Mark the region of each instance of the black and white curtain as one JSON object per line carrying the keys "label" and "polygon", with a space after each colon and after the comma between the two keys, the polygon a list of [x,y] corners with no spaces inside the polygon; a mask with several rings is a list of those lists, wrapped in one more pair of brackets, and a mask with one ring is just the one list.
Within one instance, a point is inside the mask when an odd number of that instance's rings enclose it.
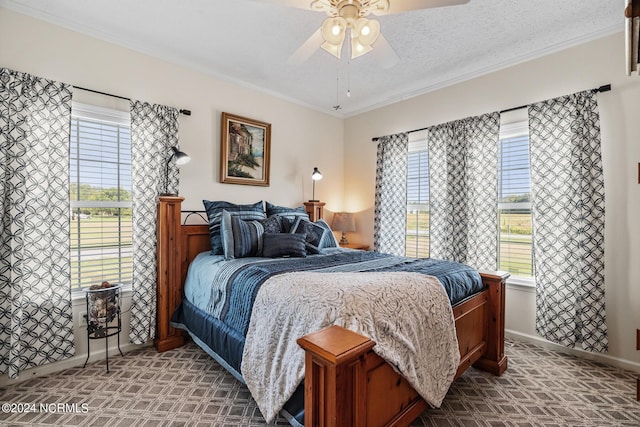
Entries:
{"label": "black and white curtain", "polygon": [[430,257],[466,263],[478,269],[495,270],[497,261],[497,199],[498,189],[497,170],[500,116],[497,112],[428,127],[430,186]]}
{"label": "black and white curtain", "polygon": [[376,174],[374,224],[374,250],[381,252],[399,255],[405,255],[406,209],[406,183],[408,140],[407,132],[393,135],[378,138]]}
{"label": "black and white curtain", "polygon": [[599,117],[596,95],[593,91],[586,91],[529,106],[532,195],[532,210],[534,229],[535,279],[537,288],[536,307],[536,332],[548,340],[574,348],[580,345],[586,350],[606,353],[608,345],[605,317],[604,250],[604,187],[600,145]]}
{"label": "black and white curtain", "polygon": [[74,356],[74,342],[70,285],[69,186],[69,146],[72,91],[70,86],[16,71],[0,68],[0,202],[2,209],[2,220],[0,228],[0,371],[14,379],[22,370]]}
{"label": "black and white curtain", "polygon": [[179,111],[175,108],[136,101],[131,101],[132,188],[133,242],[133,272],[130,341],[136,344],[142,344],[155,337],[156,319],[156,285],[157,281],[156,262],[156,212],[157,196],[162,193],[178,193],[178,169],[173,159],[169,164],[169,180],[165,179],[166,167],[173,153],[170,147],[178,147],[178,121]]}

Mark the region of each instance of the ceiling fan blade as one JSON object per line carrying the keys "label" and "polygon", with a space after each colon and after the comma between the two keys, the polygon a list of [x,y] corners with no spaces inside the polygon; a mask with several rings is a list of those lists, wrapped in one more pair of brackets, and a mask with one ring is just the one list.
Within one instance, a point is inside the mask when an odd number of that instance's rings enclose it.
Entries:
{"label": "ceiling fan blade", "polygon": [[409,11],[433,8],[459,5],[468,3],[471,0],[389,0],[389,9],[386,11],[372,10],[373,15],[384,15],[401,13]]}
{"label": "ceiling fan blade", "polygon": [[319,47],[323,44],[324,40],[320,27],[295,51],[287,61],[288,64],[293,65],[299,65],[303,63],[311,57]]}
{"label": "ceiling fan blade", "polygon": [[399,62],[400,58],[393,47],[389,43],[381,33],[373,45],[373,50],[370,54],[376,58],[376,62],[379,63],[382,68],[388,69],[394,66]]}
{"label": "ceiling fan blade", "polygon": [[264,3],[269,3],[289,7],[293,7],[303,9],[310,10],[311,0],[258,0]]}

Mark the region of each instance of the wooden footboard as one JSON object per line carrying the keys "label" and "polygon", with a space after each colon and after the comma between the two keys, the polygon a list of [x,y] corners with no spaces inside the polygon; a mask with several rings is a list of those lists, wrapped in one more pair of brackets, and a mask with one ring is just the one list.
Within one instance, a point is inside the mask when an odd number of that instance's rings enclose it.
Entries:
{"label": "wooden footboard", "polygon": [[[375,343],[368,338],[338,326],[332,326],[303,337],[296,342],[305,350],[305,426],[349,426],[354,427],[407,426],[427,408],[427,404],[401,375],[396,373],[390,365],[372,351]],[[453,308],[461,359],[455,378],[459,377],[470,365],[500,376],[507,369],[507,359],[504,353],[504,295],[507,273],[496,274],[481,273],[486,289]]]}

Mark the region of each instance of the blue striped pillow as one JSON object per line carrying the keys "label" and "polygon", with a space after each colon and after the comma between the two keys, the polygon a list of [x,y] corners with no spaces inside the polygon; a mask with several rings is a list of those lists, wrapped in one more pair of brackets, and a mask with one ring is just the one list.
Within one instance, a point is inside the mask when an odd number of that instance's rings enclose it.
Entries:
{"label": "blue striped pillow", "polygon": [[238,258],[257,256],[262,256],[264,227],[261,221],[257,220],[245,220],[240,218],[236,215],[224,210],[222,214],[221,225],[221,237],[225,258],[226,260]]}
{"label": "blue striped pillow", "polygon": [[209,227],[210,241],[213,255],[219,255],[224,253],[220,232],[220,228],[222,213],[225,210],[241,219],[260,220],[266,218],[262,201],[258,202],[254,204],[240,205],[224,201],[213,201],[203,200],[204,205],[209,221]]}
{"label": "blue striped pillow", "polygon": [[327,232],[323,236],[318,246],[320,250],[321,249],[333,247],[339,247],[338,242],[329,225],[323,219],[319,219],[314,223],[324,228]]}
{"label": "blue striped pillow", "polygon": [[303,205],[295,208],[292,208],[274,205],[267,201],[266,204],[266,213],[268,218],[275,215],[286,218],[294,222],[297,218],[303,218],[309,221],[309,217]]}

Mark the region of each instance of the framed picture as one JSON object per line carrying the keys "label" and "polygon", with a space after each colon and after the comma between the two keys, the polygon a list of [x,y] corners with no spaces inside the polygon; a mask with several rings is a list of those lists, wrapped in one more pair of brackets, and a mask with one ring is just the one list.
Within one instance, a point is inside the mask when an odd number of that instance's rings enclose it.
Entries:
{"label": "framed picture", "polygon": [[270,143],[271,135],[271,124],[222,112],[221,139],[221,182],[225,183],[261,186],[269,186]]}

